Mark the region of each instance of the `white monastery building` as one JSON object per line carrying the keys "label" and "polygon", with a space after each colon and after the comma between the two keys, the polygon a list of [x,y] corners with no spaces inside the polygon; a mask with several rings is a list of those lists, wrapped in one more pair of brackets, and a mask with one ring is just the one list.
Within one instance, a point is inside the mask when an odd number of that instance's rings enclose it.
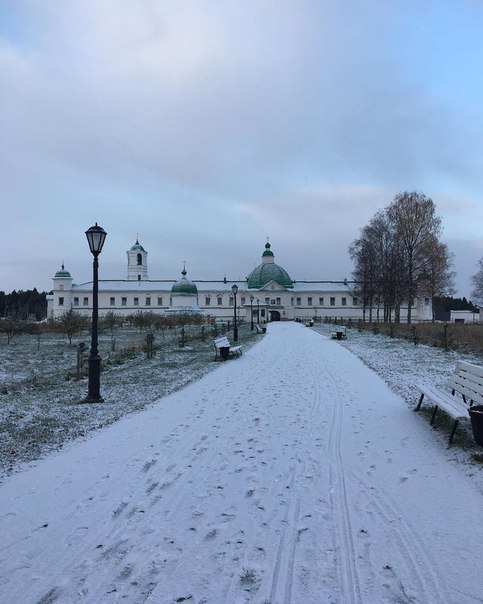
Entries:
{"label": "white monastery building", "polygon": [[[265,245],[260,264],[252,270],[245,281],[224,279],[219,281],[191,280],[187,278],[186,267],[182,270],[181,279],[148,279],[148,253],[137,240],[127,252],[127,278],[114,280],[109,279],[99,280],[99,316],[111,311],[123,317],[140,311],[162,313],[185,312],[196,312],[211,316],[217,321],[228,321],[233,319],[235,301],[232,288],[235,284],[238,289],[236,296],[237,315],[240,320],[250,321],[252,312],[254,320],[258,323],[281,320],[319,320],[339,318],[356,320],[364,318],[363,302],[351,293],[351,283],[346,281],[320,281],[293,280],[284,268],[275,263],[275,259],[269,242]],[[48,298],[48,317],[57,318],[71,309],[89,316],[92,312],[92,282],[74,285],[72,276],[63,266],[53,277],[53,292]],[[430,321],[432,317],[431,301],[427,299],[416,300],[412,312],[414,321]],[[402,309],[400,320],[404,320],[407,309]]]}

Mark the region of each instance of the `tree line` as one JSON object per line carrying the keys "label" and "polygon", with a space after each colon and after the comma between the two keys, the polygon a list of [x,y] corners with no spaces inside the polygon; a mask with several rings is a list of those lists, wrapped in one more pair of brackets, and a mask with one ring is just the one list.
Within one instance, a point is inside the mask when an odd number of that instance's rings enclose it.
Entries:
{"label": "tree line", "polygon": [[[71,345],[74,336],[91,331],[91,317],[79,313],[71,309],[58,318],[51,318],[40,323],[22,319],[18,313],[7,314],[0,322],[0,332],[6,335],[8,344],[17,336],[23,334],[35,335],[39,338],[46,333],[61,333],[65,335]],[[142,331],[152,332],[156,330],[161,331],[209,323],[214,321],[213,317],[190,312],[168,315],[163,315],[148,311],[141,311],[125,316],[118,315],[110,311],[99,318],[99,332],[105,331],[109,333],[113,342],[115,338],[115,332],[124,325],[129,325]]]}
{"label": "tree line", "polygon": [[45,319],[47,315],[47,292],[38,292],[35,287],[33,290],[19,291],[14,290],[7,294],[0,290],[0,317],[5,317],[9,315],[15,315],[24,320],[30,319],[38,321]]}
{"label": "tree line", "polygon": [[[454,273],[451,269],[452,256],[447,247],[440,239],[442,228],[441,218],[437,216],[434,202],[420,191],[407,191],[396,195],[391,203],[375,214],[368,224],[361,229],[361,234],[351,245],[349,249],[350,256],[354,263],[353,278],[355,282],[353,294],[362,299],[365,319],[367,312],[369,322],[375,319],[387,322],[401,322],[401,308],[407,305],[407,322],[412,323],[412,307],[416,298],[427,297],[433,300],[437,297],[451,295],[454,291]],[[372,317],[375,311],[378,317]]]}

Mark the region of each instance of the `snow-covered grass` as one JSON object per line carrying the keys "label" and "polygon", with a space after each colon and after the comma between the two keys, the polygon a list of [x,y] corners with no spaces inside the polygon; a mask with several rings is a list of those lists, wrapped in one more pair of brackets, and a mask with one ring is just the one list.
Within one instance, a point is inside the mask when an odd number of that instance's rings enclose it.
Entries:
{"label": "snow-covered grass", "polygon": [[[91,431],[111,424],[126,414],[142,409],[148,404],[197,380],[215,367],[213,340],[210,326],[205,326],[205,339],[201,340],[201,326],[187,326],[186,331],[187,343],[180,348],[180,329],[155,333],[155,355],[149,360],[144,350],[146,333],[127,327],[116,331],[115,352],[108,332],[99,336],[99,348],[103,363],[101,386],[102,404],[80,404],[87,394],[87,359],[90,343],[89,333],[72,341],[72,345],[60,334],[44,334],[39,342],[35,336],[27,335],[18,336],[8,345],[5,338],[0,340],[0,478],[15,469],[20,463],[34,460]],[[239,328],[239,338],[245,350],[259,338],[245,324]],[[82,378],[77,380],[77,356],[79,343],[85,344]]]}

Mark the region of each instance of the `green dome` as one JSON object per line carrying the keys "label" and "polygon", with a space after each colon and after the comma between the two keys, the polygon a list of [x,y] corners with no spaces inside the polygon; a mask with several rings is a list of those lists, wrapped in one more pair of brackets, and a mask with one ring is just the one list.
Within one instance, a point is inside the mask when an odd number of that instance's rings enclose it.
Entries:
{"label": "green dome", "polygon": [[65,271],[64,264],[62,264],[62,266],[61,270],[57,271],[54,278],[72,278],[70,272],[66,270]]}
{"label": "green dome", "polygon": [[171,293],[176,295],[197,296],[198,292],[196,285],[191,281],[186,278],[186,270],[183,270],[182,273],[183,277],[177,282],[172,286]]}
{"label": "green dome", "polygon": [[248,277],[248,288],[253,288],[258,289],[264,286],[272,280],[286,288],[293,288],[293,283],[287,272],[281,267],[274,263],[269,264],[261,264],[252,271]]}
{"label": "green dome", "polygon": [[262,257],[274,257],[274,255],[270,248],[271,247],[269,242],[267,242],[265,246],[265,251],[263,252]]}
{"label": "green dome", "polygon": [[259,289],[263,287],[271,281],[274,281],[284,288],[293,288],[293,281],[285,270],[274,262],[274,254],[270,249],[270,245],[268,242],[265,246],[265,250],[262,255],[262,263],[251,272],[247,279],[247,284],[249,289]]}

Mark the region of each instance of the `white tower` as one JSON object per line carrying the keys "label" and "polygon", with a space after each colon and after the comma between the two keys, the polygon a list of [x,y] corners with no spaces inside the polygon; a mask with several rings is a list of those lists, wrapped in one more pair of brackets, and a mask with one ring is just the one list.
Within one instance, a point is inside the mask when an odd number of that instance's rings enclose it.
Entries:
{"label": "white tower", "polygon": [[147,266],[147,253],[139,243],[138,237],[135,244],[127,252],[128,261],[127,280],[135,280],[142,281],[148,279]]}

